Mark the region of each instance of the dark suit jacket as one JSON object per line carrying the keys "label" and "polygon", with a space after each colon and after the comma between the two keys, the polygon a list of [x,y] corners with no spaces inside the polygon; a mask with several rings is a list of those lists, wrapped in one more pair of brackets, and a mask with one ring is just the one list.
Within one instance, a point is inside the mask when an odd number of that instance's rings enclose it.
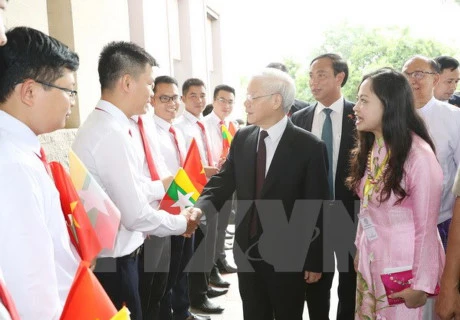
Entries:
{"label": "dark suit jacket", "polygon": [[[354,148],[356,128],[354,122],[354,113],[353,111],[354,103],[344,100],[344,104],[342,126],[342,132],[335,179],[335,199],[342,201],[351,217],[354,217],[355,208],[354,207],[354,201],[359,199],[356,195],[345,186],[345,181],[349,174],[349,167],[350,151]],[[310,132],[312,128],[313,119],[317,103],[293,114],[291,119],[294,124]]]}
{"label": "dark suit jacket", "polygon": [[460,107],[460,96],[459,96],[455,94],[454,95],[453,94],[449,100],[448,99],[448,103],[449,103],[455,106]]}
{"label": "dark suit jacket", "polygon": [[295,99],[295,100],[293,104],[290,109],[289,114],[291,114],[291,115],[298,111],[303,109],[309,106],[309,103],[306,102],[301,100]]}
{"label": "dark suit jacket", "polygon": [[[288,221],[297,199],[328,199],[328,193],[326,159],[327,152],[323,142],[310,133],[295,126],[288,120],[287,126],[281,137],[265,179],[260,199],[281,201],[285,211],[271,207],[262,209],[269,211],[268,214],[286,214]],[[244,253],[249,248],[249,226],[251,209],[244,200],[255,200],[256,154],[259,132],[259,126],[248,126],[239,130],[234,137],[227,159],[221,171],[210,179],[195,206],[201,208],[206,215],[212,214],[220,210],[225,201],[231,197],[232,193],[236,190],[237,201],[235,240]],[[304,270],[316,272],[322,272],[322,242],[321,237],[317,237],[310,245],[304,265]],[[234,248],[235,261],[240,269],[244,257]],[[303,212],[307,214],[317,214],[307,207]],[[321,218],[316,224],[321,229]],[[279,233],[279,237],[286,236]],[[259,216],[261,210],[258,206]]]}

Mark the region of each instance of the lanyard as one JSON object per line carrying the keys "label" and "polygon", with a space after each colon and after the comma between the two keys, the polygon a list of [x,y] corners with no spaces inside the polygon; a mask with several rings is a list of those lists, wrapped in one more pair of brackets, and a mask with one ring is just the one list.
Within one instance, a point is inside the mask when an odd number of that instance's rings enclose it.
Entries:
{"label": "lanyard", "polygon": [[[368,206],[369,199],[375,187],[379,184],[389,159],[390,151],[388,151],[381,164],[377,171],[376,175],[374,179],[371,179],[370,174],[368,174],[364,185],[363,196],[363,202],[362,204],[363,208],[367,208]],[[371,170],[373,162],[373,149],[370,155],[369,167],[369,171]]]}

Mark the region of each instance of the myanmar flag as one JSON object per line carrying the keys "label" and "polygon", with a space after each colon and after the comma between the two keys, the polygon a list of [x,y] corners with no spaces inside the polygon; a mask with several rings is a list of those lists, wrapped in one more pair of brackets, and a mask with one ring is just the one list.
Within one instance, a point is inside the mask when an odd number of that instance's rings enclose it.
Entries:
{"label": "myanmar flag", "polygon": [[201,194],[202,191],[207,182],[207,180],[202,163],[198,147],[196,142],[194,138],[193,138],[188,151],[183,167],[194,186],[199,192]]}
{"label": "myanmar flag", "polygon": [[113,249],[118,230],[120,223],[120,211],[90,173],[83,163],[71,149],[69,155],[69,166],[70,176],[73,183],[93,228],[95,231],[102,248],[109,250]]}
{"label": "myanmar flag", "polygon": [[50,167],[56,187],[59,190],[61,206],[66,222],[70,238],[74,246],[77,250],[82,260],[91,262],[99,253],[102,248],[97,235],[92,225],[90,220],[70,177],[61,164],[57,162],[50,162]]}
{"label": "myanmar flag", "polygon": [[228,154],[232,140],[233,140],[233,135],[230,133],[225,124],[222,124],[221,127],[222,136],[223,140],[223,147],[222,151],[221,158],[226,158]]}
{"label": "myanmar flag", "polygon": [[159,209],[164,210],[172,214],[179,214],[184,208],[190,207],[194,205],[198,199],[200,193],[194,185],[183,168],[179,168],[173,181],[169,187],[164,197],[160,202]]}

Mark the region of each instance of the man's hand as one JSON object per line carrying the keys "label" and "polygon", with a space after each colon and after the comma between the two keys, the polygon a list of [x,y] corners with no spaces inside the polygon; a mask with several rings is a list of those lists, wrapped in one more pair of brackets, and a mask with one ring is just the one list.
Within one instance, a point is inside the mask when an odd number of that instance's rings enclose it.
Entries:
{"label": "man's hand", "polygon": [[218,163],[217,166],[218,171],[220,171],[222,167],[226,160],[226,158],[222,157],[222,159],[221,157]]}
{"label": "man's hand", "polygon": [[180,214],[186,217],[187,221],[187,227],[185,233],[182,235],[185,237],[191,237],[197,228],[200,222],[201,214],[202,216],[202,212],[199,208],[195,208],[191,207],[183,210]]}
{"label": "man's hand", "polygon": [[174,179],[174,177],[173,176],[169,176],[163,179],[161,179],[161,181],[164,187],[165,192],[166,192]]}
{"label": "man's hand", "polygon": [[207,178],[209,178],[218,173],[218,171],[219,171],[217,167],[205,166],[204,165],[204,170]]}
{"label": "man's hand", "polygon": [[414,290],[410,288],[408,288],[399,292],[391,294],[389,297],[392,298],[400,298],[404,299],[405,304],[407,308],[417,308],[422,306],[425,305],[425,304],[427,300],[427,296],[426,292],[419,290]]}
{"label": "man's hand", "polygon": [[307,283],[309,284],[317,282],[321,279],[322,273],[318,273],[307,271],[305,271],[304,274],[304,278],[306,282]]}
{"label": "man's hand", "polygon": [[458,286],[450,286],[452,287],[441,286],[440,292],[436,300],[436,313],[440,318],[442,320],[449,320],[453,319],[457,320],[460,319],[460,295],[458,290]]}

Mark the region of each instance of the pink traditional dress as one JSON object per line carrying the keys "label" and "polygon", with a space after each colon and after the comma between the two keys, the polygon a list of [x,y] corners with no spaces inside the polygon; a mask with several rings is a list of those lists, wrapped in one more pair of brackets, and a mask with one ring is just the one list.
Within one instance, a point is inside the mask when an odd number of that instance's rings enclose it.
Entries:
{"label": "pink traditional dress", "polygon": [[441,197],[443,176],[441,168],[430,146],[417,135],[412,135],[413,139],[412,146],[405,164],[401,185],[408,195],[401,203],[395,204],[397,197],[393,192],[387,201],[380,203],[379,198],[383,184],[381,180],[388,157],[386,148],[383,141],[375,142],[368,161],[368,169],[361,181],[358,193],[361,200],[360,219],[355,243],[359,253],[357,280],[356,307],[355,319],[385,319],[389,320],[400,319],[409,320],[422,319],[423,308],[408,309],[404,303],[389,305],[381,276],[390,269],[412,269],[413,279],[409,282],[412,289],[433,293],[442,273],[445,259],[444,252],[437,230],[437,222]]}

